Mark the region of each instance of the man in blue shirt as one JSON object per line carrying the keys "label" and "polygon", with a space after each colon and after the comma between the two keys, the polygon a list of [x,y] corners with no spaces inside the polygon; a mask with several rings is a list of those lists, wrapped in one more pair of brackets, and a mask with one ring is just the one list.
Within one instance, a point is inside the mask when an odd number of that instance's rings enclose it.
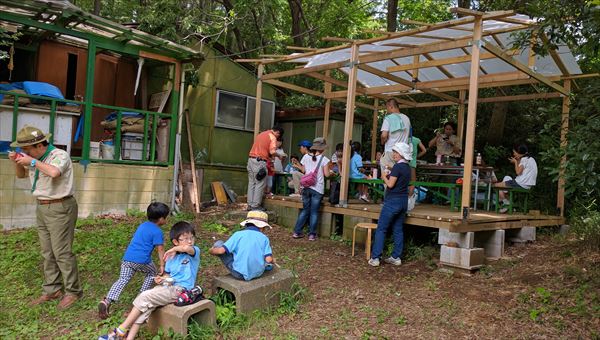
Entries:
{"label": "man in blue shirt", "polygon": [[267,270],[271,270],[274,261],[269,239],[261,230],[266,227],[272,228],[268,223],[268,214],[262,211],[250,211],[247,215],[247,219],[239,224],[246,228],[236,232],[225,242],[218,240],[209,251],[210,254],[218,256],[234,278],[248,281],[261,276]]}

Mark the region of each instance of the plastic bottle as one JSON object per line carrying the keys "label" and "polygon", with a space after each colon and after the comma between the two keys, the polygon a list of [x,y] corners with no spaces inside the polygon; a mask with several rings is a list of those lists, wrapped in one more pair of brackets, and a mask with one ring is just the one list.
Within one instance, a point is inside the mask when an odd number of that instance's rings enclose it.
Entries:
{"label": "plastic bottle", "polygon": [[481,153],[477,153],[476,160],[476,165],[478,166],[482,165],[482,158]]}

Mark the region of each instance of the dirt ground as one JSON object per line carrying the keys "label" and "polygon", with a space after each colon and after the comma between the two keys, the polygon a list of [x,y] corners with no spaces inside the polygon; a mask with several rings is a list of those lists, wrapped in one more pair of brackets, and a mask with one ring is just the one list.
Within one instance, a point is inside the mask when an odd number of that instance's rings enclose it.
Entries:
{"label": "dirt ground", "polygon": [[[430,248],[436,251],[405,259],[400,267],[386,264],[376,268],[368,266],[362,246],[357,246],[357,256],[351,258],[351,248],[348,241],[324,239],[311,242],[306,239],[292,240],[290,227],[275,225],[268,232],[277,262],[283,267],[295,271],[304,294],[298,312],[278,317],[276,330],[248,329],[248,337],[328,338],[369,339],[381,338],[396,339],[410,338],[422,339],[491,338],[544,339],[569,338],[600,339],[600,254],[583,250],[573,238],[559,235],[555,229],[538,230],[538,239],[535,243],[507,245],[505,257],[489,263],[476,273],[468,274],[441,270],[438,265],[439,247]],[[215,220],[230,226],[236,219],[226,220],[244,207],[238,205],[227,210],[217,209],[202,214],[198,221]],[[213,277],[224,272],[221,267],[209,267],[202,274]],[[207,233],[200,237],[211,238],[216,235]],[[412,228],[407,228],[404,233],[410,233]]]}

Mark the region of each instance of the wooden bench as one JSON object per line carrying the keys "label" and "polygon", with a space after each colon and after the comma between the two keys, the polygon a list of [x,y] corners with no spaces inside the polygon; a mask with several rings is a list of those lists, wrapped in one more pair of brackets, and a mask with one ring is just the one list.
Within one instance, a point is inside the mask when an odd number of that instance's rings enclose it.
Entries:
{"label": "wooden bench", "polygon": [[523,212],[526,213],[528,212],[528,202],[531,190],[529,189],[520,188],[506,187],[507,188],[501,187],[494,187],[495,193],[498,201],[495,205],[495,212],[498,213],[500,209],[499,198],[499,191],[508,191],[509,195],[509,201],[508,212],[512,215],[514,208],[516,195],[523,194],[524,198],[523,208]]}
{"label": "wooden bench", "polygon": [[173,329],[174,332],[185,336],[188,334],[188,322],[191,317],[200,324],[216,327],[216,322],[215,305],[213,301],[205,299],[190,305],[184,306],[177,306],[171,304],[158,308],[152,312],[148,320],[148,327],[153,333],[157,333],[159,328],[166,330]]}
{"label": "wooden bench", "polygon": [[271,271],[266,272],[260,277],[249,281],[239,280],[234,278],[230,275],[215,277],[213,281],[213,286],[215,290],[224,290],[232,293],[235,299],[236,309],[237,313],[247,313],[256,310],[261,310],[278,306],[280,302],[280,297],[281,293],[291,293],[294,277],[291,271],[286,269],[275,268]]}

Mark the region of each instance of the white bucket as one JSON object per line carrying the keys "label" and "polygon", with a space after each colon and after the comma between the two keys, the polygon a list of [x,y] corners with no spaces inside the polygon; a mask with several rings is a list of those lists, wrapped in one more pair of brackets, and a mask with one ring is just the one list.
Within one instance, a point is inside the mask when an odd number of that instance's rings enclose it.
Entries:
{"label": "white bucket", "polygon": [[100,157],[100,143],[91,141],[90,144],[90,152],[89,157],[92,159],[99,159]]}
{"label": "white bucket", "polygon": [[100,150],[102,155],[102,159],[113,160],[114,158],[115,151],[114,149],[114,145],[112,141],[104,141],[100,143]]}

